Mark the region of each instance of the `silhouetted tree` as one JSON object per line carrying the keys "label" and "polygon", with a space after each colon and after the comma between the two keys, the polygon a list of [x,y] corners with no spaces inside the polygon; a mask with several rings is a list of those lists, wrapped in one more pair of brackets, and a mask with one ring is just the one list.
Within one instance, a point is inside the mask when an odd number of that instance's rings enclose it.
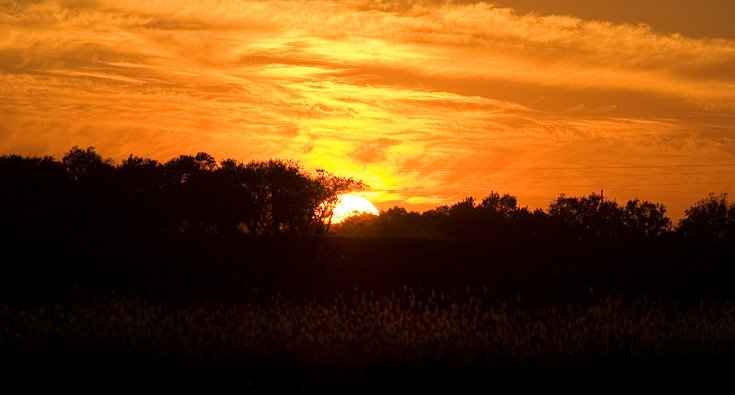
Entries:
{"label": "silhouetted tree", "polygon": [[433,209],[425,211],[420,215],[425,221],[426,225],[438,230],[445,229],[447,220],[449,216],[449,206],[445,205],[441,205],[443,206],[438,206]]}
{"label": "silhouetted tree", "polygon": [[299,193],[306,190],[308,181],[301,173],[301,169],[296,162],[285,160],[274,159],[264,162],[258,162],[254,161],[247,164],[246,168],[248,181],[245,186],[249,194],[249,198],[252,203],[252,210],[248,212],[244,222],[251,233],[261,235],[271,235],[288,233],[293,231],[295,218],[299,216],[298,210],[303,207],[294,199],[305,199]]}
{"label": "silhouetted tree", "polygon": [[[305,172],[297,162],[280,159],[243,163],[229,158],[218,164],[212,156],[202,152],[195,155],[180,155],[163,164],[156,161],[131,155],[118,166],[98,154],[93,147],[82,149],[75,146],[58,162],[51,157],[25,158],[15,155],[0,156],[0,217],[2,229],[92,230],[150,232],[234,233],[244,227],[253,235],[278,235],[297,236],[314,244],[330,230],[332,212],[341,194],[363,189],[364,184],[351,178],[338,177],[323,170]],[[630,236],[640,238],[658,237],[671,227],[664,205],[633,199],[623,207],[594,193],[585,197],[568,197],[563,194],[550,204],[548,211],[538,209],[531,213],[526,207],[519,207],[515,196],[493,192],[478,202],[470,196],[450,206],[443,205],[419,214],[396,206],[375,216],[363,216],[357,221],[347,221],[339,227],[361,226],[361,234],[377,237],[464,238],[541,238],[562,236],[573,239],[620,240]],[[735,239],[735,206],[728,203],[726,194],[711,195],[686,211],[688,216],[680,221],[676,233],[692,240],[712,240]]]}
{"label": "silhouetted tree", "polygon": [[101,178],[107,176],[114,167],[114,162],[110,159],[104,159],[96,152],[94,147],[89,147],[86,149],[82,149],[75,145],[71,150],[64,155],[62,162],[66,168],[70,178],[74,181],[82,181],[89,178],[94,178],[93,182],[99,182]]}
{"label": "silhouetted tree", "polygon": [[[330,232],[338,237],[372,238],[389,237],[411,237],[405,234],[398,236],[390,236],[389,232],[380,220],[380,216],[368,212],[364,212],[359,214],[350,216],[346,218],[341,222],[332,225]],[[418,216],[420,214],[414,213]],[[385,212],[384,210],[381,214]]]}
{"label": "silhouetted tree", "polygon": [[433,223],[431,218],[427,216],[423,216],[417,212],[413,211],[409,211],[402,207],[395,206],[387,210],[381,211],[377,220],[382,229],[381,230],[380,237],[401,238],[437,238],[441,236],[437,225]]}
{"label": "silhouetted tree", "polygon": [[214,172],[216,188],[214,195],[214,205],[213,220],[216,225],[218,233],[225,234],[234,234],[238,232],[241,224],[245,224],[246,219],[249,213],[254,210],[254,205],[246,187],[251,181],[250,174],[243,163],[232,159],[226,159],[221,162],[219,167]]}
{"label": "silhouetted tree", "polygon": [[163,178],[164,174],[162,165],[157,161],[152,159],[136,157],[131,154],[127,159],[123,160],[118,169],[122,175],[118,178],[125,183],[126,187],[138,191],[149,191],[159,189],[163,184]]}
{"label": "silhouetted tree", "polygon": [[531,239],[548,239],[553,236],[555,231],[553,223],[548,214],[543,210],[538,208],[531,212],[526,209],[516,215],[514,222],[517,224],[518,233],[523,237]]}
{"label": "silhouetted tree", "polygon": [[473,197],[467,197],[449,207],[447,216],[442,230],[450,237],[459,238],[471,238],[476,236],[480,220],[476,215],[475,200]]}
{"label": "silhouetted tree", "polygon": [[120,213],[120,225],[122,229],[129,231],[135,231],[150,232],[161,231],[165,228],[167,207],[163,199],[164,175],[163,165],[157,161],[152,159],[136,157],[131,154],[117,169],[116,179],[120,186],[118,209]]}
{"label": "silhouetted tree", "polygon": [[535,232],[534,228],[530,223],[533,217],[526,207],[518,207],[516,197],[508,194],[499,195],[500,193],[492,191],[489,195],[485,197],[477,207],[477,214],[481,221],[482,225],[477,231],[481,236],[491,238],[513,238],[526,237],[528,231]]}
{"label": "silhouetted tree", "polygon": [[562,194],[549,205],[548,214],[551,220],[558,226],[560,231],[573,238],[584,239],[590,238],[605,239],[618,239],[624,232],[624,216],[623,211],[616,202],[604,199],[602,195],[593,193],[588,197],[568,197]]}
{"label": "silhouetted tree", "polygon": [[206,153],[200,152],[196,156],[188,155],[181,155],[170,160],[163,165],[163,184],[162,197],[165,202],[165,215],[168,229],[173,232],[185,231],[183,232],[204,233],[207,229],[207,218],[211,216],[213,204],[211,185],[212,171],[216,163],[213,158]]}
{"label": "silhouetted tree", "polygon": [[637,198],[627,202],[624,208],[624,220],[627,231],[632,237],[656,237],[670,229],[671,223],[670,219],[666,217],[666,210],[663,205],[646,201],[641,201]]}
{"label": "silhouetted tree", "polygon": [[272,159],[264,162],[249,162],[245,169],[246,184],[244,185],[252,205],[243,222],[251,233],[265,235],[299,235],[322,236],[329,230],[331,217],[340,195],[364,188],[364,184],[351,178],[339,177],[322,169],[310,174],[304,172],[299,164],[290,160]]}
{"label": "silhouetted tree", "polygon": [[711,193],[705,198],[700,200],[696,204],[685,211],[686,217],[680,220],[677,229],[677,233],[687,239],[695,241],[701,241],[714,242],[726,240],[735,240],[735,205],[728,202],[726,192],[719,195]]}
{"label": "silhouetted tree", "polygon": [[341,195],[363,190],[367,186],[361,181],[357,181],[352,178],[337,176],[323,169],[317,169],[314,173],[308,176],[311,182],[307,202],[311,208],[307,210],[309,214],[313,213],[306,223],[306,233],[316,234],[321,236],[325,234],[329,231],[334,210],[339,203],[339,199]]}
{"label": "silhouetted tree", "polygon": [[110,159],[105,159],[95,151],[94,146],[83,149],[75,146],[63,156],[62,161],[71,182],[66,198],[70,201],[67,210],[67,220],[65,224],[66,228],[80,229],[113,230],[116,225],[116,202],[119,195],[119,185],[115,179],[115,169],[114,162]]}
{"label": "silhouetted tree", "polygon": [[71,203],[67,198],[70,183],[64,166],[49,156],[25,158],[17,155],[0,156],[0,221],[0,227],[7,230],[22,229],[26,230],[35,229],[53,229],[66,221],[65,215]]}
{"label": "silhouetted tree", "polygon": [[508,194],[501,195],[497,192],[492,191],[488,196],[484,198],[478,207],[489,212],[497,213],[505,218],[510,218],[512,213],[518,209],[517,204],[517,198]]}

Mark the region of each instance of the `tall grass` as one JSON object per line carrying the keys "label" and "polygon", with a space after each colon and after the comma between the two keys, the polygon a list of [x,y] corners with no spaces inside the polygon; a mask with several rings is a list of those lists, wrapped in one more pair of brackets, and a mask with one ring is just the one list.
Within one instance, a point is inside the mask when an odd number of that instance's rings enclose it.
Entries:
{"label": "tall grass", "polygon": [[85,372],[77,383],[91,383],[97,379],[119,384],[144,383],[182,390],[197,388],[271,392],[371,392],[404,384],[406,391],[435,388],[444,384],[448,388],[493,383],[494,388],[521,388],[535,383],[564,380],[622,380],[685,374],[694,377],[712,375],[735,366],[735,304],[715,299],[685,307],[669,302],[639,300],[633,303],[607,298],[594,305],[512,309],[471,295],[460,302],[442,294],[420,298],[410,292],[404,296],[337,296],[329,303],[295,304],[276,296],[267,303],[228,305],[203,302],[177,306],[135,297],[108,297],[82,303],[62,303],[23,310],[6,306],[0,312],[0,356],[15,365],[14,375],[34,374],[69,378],[72,372]]}

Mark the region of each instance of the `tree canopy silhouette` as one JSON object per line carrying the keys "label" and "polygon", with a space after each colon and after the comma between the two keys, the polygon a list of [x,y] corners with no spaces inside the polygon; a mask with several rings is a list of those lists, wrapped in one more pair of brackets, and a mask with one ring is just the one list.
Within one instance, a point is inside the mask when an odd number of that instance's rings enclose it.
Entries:
{"label": "tree canopy silhouette", "polygon": [[[244,231],[253,235],[272,236],[296,236],[314,240],[327,234],[332,226],[330,218],[341,194],[358,191],[366,187],[361,181],[339,176],[321,169],[311,172],[305,171],[298,162],[285,159],[243,162],[227,158],[218,163],[212,155],[202,152],[192,155],[180,155],[162,163],[155,160],[131,155],[119,165],[97,153],[93,147],[83,149],[75,146],[58,161],[51,157],[0,156],[0,231],[88,231],[153,233],[233,234]],[[350,219],[337,226],[337,234],[355,236],[433,238],[611,241],[650,240],[671,232],[672,225],[663,205],[637,199],[630,200],[623,205],[595,193],[573,198],[561,193],[545,210],[520,207],[515,196],[493,191],[480,200],[470,197],[420,213],[396,206],[375,216],[364,215]],[[711,194],[686,210],[686,217],[679,222],[674,235],[695,242],[719,242],[735,240],[735,205],[728,202],[727,194]]]}
{"label": "tree canopy silhouette", "polygon": [[685,211],[686,217],[680,220],[677,230],[684,238],[694,241],[717,242],[726,240],[731,241],[735,240],[735,204],[728,203],[728,195],[725,193],[718,195],[711,193],[707,197],[700,200],[696,204]]}
{"label": "tree canopy silhouette", "polygon": [[420,214],[397,207],[381,212],[378,217],[362,216],[339,225],[338,234],[352,236],[387,237],[417,237],[474,239],[577,240],[616,241],[636,239],[652,239],[661,235],[670,229],[671,221],[665,216],[666,210],[663,205],[637,199],[630,200],[622,207],[615,202],[595,193],[581,197],[569,197],[563,194],[549,204],[547,211],[539,209],[531,211],[526,207],[519,207],[515,196],[493,191],[479,202],[472,197],[466,198],[451,206],[443,205]]}
{"label": "tree canopy silhouette", "polygon": [[180,155],[164,163],[131,155],[119,165],[99,155],[92,146],[86,149],[74,147],[58,162],[51,157],[25,158],[15,155],[0,157],[0,200],[2,204],[2,227],[8,230],[19,229],[77,230],[185,233],[235,233],[243,228],[254,235],[295,235],[312,237],[325,234],[330,227],[329,219],[340,195],[365,188],[364,184],[351,178],[341,177],[325,171],[306,172],[297,162],[281,159],[244,163],[228,158],[218,164],[212,156],[203,152],[192,155]]}

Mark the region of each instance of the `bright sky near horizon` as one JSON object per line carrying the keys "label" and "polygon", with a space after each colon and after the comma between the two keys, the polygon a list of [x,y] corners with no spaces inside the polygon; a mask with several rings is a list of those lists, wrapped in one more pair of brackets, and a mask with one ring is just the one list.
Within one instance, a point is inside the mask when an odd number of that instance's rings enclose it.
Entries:
{"label": "bright sky near horizon", "polygon": [[306,169],[319,168],[363,180],[372,187],[362,194],[382,210],[397,205],[420,211],[473,196],[480,199],[493,190],[518,196],[519,205],[544,208],[562,192],[575,197],[601,191],[622,203],[636,197],[666,205],[670,218],[679,219],[687,208],[711,192],[735,192],[735,2],[728,0],[681,1],[579,0],[420,1],[74,0],[0,0],[0,154],[61,156],[73,146],[94,146],[100,154],[119,161],[131,154],[165,161],[177,155],[205,151],[218,159],[233,158],[244,161],[277,157],[299,159]]}

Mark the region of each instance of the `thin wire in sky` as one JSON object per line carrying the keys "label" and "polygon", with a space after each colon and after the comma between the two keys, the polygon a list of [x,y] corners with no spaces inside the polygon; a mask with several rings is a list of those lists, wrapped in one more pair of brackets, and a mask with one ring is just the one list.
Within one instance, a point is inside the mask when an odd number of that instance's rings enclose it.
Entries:
{"label": "thin wire in sky", "polygon": [[654,165],[632,166],[595,166],[573,167],[463,167],[459,168],[447,167],[368,167],[369,169],[380,170],[415,171],[472,171],[505,170],[527,170],[531,171],[546,170],[599,170],[636,169],[671,168],[697,168],[720,167],[735,167],[735,163],[730,163],[726,164],[711,164],[689,165]]}

